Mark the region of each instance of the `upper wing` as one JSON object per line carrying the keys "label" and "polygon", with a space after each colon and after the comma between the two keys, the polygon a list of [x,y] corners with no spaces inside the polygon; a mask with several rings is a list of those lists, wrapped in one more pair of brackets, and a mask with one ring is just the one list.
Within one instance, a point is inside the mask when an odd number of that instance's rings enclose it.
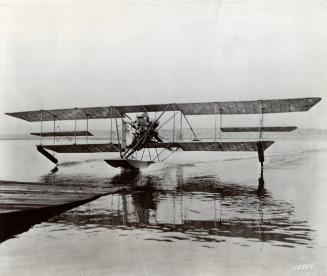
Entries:
{"label": "upper wing", "polygon": [[321,100],[321,98],[296,98],[292,99],[284,99],[252,101],[241,101],[219,102],[188,103],[175,103],[169,104],[168,109],[167,104],[155,105],[118,106],[116,107],[120,112],[124,113],[147,112],[163,111],[167,107],[167,111],[181,111],[186,115],[198,115],[223,114],[257,114],[261,113],[261,108],[263,109],[263,113],[271,113],[294,112],[307,111]]}
{"label": "upper wing", "polygon": [[125,116],[120,113],[118,109],[117,109],[112,106],[106,107],[100,107],[80,108],[62,109],[44,110],[26,111],[22,112],[6,113],[8,115],[21,119],[31,122],[48,121],[59,120],[75,120],[75,117],[77,120],[86,119],[91,119],[114,118],[121,118]]}
{"label": "upper wing", "polygon": [[247,114],[272,113],[295,112],[306,111],[319,102],[322,98],[313,97],[309,98],[280,99],[272,100],[248,101],[213,102],[193,103],[175,103],[167,104],[145,105],[121,106],[96,107],[84,108],[61,109],[47,110],[43,110],[9,113],[5,114],[31,122],[43,121],[62,120],[70,120],[112,118],[123,118],[125,113],[153,112],[164,111],[180,111],[187,115],[199,115],[222,114]]}

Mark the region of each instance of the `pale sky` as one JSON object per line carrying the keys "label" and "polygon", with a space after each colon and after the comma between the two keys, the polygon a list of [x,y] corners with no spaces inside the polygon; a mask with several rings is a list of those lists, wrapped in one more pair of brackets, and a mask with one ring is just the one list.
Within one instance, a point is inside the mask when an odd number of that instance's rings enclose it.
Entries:
{"label": "pale sky", "polygon": [[[4,112],[73,107],[146,104],[157,103],[242,100],[322,96],[322,101],[309,112],[277,115],[273,115],[267,121],[273,125],[295,125],[301,127],[314,127],[327,128],[327,3],[322,0],[228,0],[221,1],[177,0],[158,1],[154,0],[106,1],[68,1],[0,0],[0,134],[23,132],[31,129],[30,123],[3,115]],[[204,126],[205,116],[194,120],[195,126]],[[239,126],[248,122],[244,116],[239,118]]]}

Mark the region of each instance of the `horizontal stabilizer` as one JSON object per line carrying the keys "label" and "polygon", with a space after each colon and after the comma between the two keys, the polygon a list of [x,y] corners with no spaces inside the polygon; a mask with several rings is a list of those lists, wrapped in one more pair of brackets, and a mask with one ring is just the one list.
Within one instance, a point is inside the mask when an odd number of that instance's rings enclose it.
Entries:
{"label": "horizontal stabilizer", "polygon": [[79,108],[28,111],[9,113],[5,113],[8,115],[31,122],[44,121],[63,120],[99,119],[108,118],[122,118],[129,113],[151,112],[170,111],[181,111],[185,115],[236,114],[250,114],[271,113],[300,112],[307,111],[321,100],[321,98],[315,97],[309,98],[277,99],[266,100],[246,101],[212,102],[186,103],[155,104],[151,105],[115,106]]}
{"label": "horizontal stabilizer", "polygon": [[75,131],[61,131],[63,132],[57,131],[59,132],[51,132],[33,133],[29,133],[32,135],[46,137],[63,136],[92,136],[94,135],[87,131],[76,131],[76,134]]}
{"label": "horizontal stabilizer", "polygon": [[[221,131],[224,132],[259,132],[260,128],[258,127],[230,127],[228,128],[221,128]],[[262,131],[267,132],[289,132],[294,130],[298,128],[294,126],[287,126],[285,127],[264,127],[263,126]]]}
{"label": "horizontal stabilizer", "polygon": [[107,144],[101,143],[103,144],[79,144],[59,145],[43,145],[42,147],[46,149],[54,151],[58,153],[88,153],[109,152],[119,152],[120,146],[119,144],[105,143]]}
{"label": "horizontal stabilizer", "polygon": [[[145,146],[151,148],[179,148],[185,151],[258,151],[258,141],[250,141],[248,142],[174,142],[168,143],[170,142],[158,143],[150,143]],[[263,149],[265,150],[275,142],[273,141],[262,141]]]}

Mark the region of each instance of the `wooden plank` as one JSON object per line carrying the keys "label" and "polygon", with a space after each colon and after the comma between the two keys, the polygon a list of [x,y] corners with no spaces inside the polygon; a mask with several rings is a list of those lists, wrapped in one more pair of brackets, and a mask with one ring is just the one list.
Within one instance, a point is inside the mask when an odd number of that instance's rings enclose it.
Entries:
{"label": "wooden plank", "polygon": [[80,195],[87,194],[101,194],[108,191],[111,191],[112,188],[101,188],[87,187],[86,189],[82,189],[77,187],[75,189],[72,187],[67,187],[67,191],[64,187],[61,187],[57,190],[48,186],[44,186],[37,189],[32,189],[29,187],[25,189],[24,188],[26,187],[16,187],[12,190],[11,191],[9,187],[2,187],[2,189],[0,189],[0,199],[2,195],[3,197],[7,194],[23,194],[21,195],[28,194],[48,194],[52,193],[63,194],[75,193]]}
{"label": "wooden plank", "polygon": [[63,183],[57,184],[36,183],[7,181],[0,181],[0,214],[7,214],[13,212],[19,212],[35,210],[42,208],[54,207],[75,203],[73,202],[87,201],[97,197],[112,193],[115,193],[126,188],[125,186],[117,187],[111,187],[103,184],[99,187],[94,184],[89,185],[87,184],[67,184]]}
{"label": "wooden plank", "polygon": [[36,195],[45,194],[49,192],[52,192],[56,194],[67,194],[71,193],[76,194],[76,193],[80,195],[86,194],[103,191],[104,190],[98,189],[88,189],[88,192],[87,192],[80,190],[50,190],[46,191],[42,190],[32,190],[34,191],[28,190],[18,189],[12,190],[4,189],[0,189],[0,198],[2,198],[2,196],[9,195]]}
{"label": "wooden plank", "polygon": [[16,182],[7,184],[2,181],[0,181],[0,191],[6,191],[4,190],[13,191],[19,191],[26,192],[31,191],[35,192],[38,191],[42,192],[53,191],[62,191],[66,192],[70,191],[74,192],[81,191],[86,188],[89,192],[91,190],[93,191],[105,189],[108,188],[108,185],[101,185],[103,184],[95,185],[88,185],[82,184],[70,185],[60,184],[62,185],[56,184],[45,184],[43,183],[39,185],[36,184],[38,183],[28,183],[20,184]]}

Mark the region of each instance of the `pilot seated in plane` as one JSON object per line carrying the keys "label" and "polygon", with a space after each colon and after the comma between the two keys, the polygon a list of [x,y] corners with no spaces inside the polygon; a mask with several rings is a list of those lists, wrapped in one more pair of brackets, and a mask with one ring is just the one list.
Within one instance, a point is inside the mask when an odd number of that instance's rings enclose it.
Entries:
{"label": "pilot seated in plane", "polygon": [[133,137],[134,135],[132,142],[130,146],[133,147],[137,146],[137,150],[141,149],[143,145],[144,145],[149,142],[162,142],[161,138],[160,138],[157,130],[156,129],[159,125],[160,124],[156,121],[151,121],[148,116],[147,113],[143,113],[141,116],[137,116],[137,120],[132,123],[131,125],[134,130]]}

